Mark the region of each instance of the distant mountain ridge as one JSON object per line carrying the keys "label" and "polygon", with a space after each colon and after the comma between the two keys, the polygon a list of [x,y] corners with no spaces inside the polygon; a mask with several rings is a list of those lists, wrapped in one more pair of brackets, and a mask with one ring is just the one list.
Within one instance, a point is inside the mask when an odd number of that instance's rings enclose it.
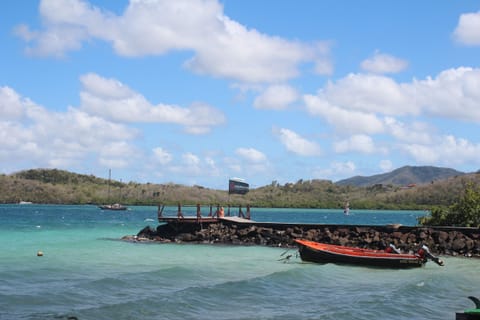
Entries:
{"label": "distant mountain ridge", "polygon": [[335,182],[336,184],[341,186],[350,185],[360,187],[364,187],[379,184],[387,185],[389,184],[399,186],[406,186],[412,184],[422,184],[429,183],[432,181],[444,179],[456,176],[464,175],[466,173],[449,168],[445,168],[430,166],[405,166],[390,172],[366,177],[364,176],[357,176]]}

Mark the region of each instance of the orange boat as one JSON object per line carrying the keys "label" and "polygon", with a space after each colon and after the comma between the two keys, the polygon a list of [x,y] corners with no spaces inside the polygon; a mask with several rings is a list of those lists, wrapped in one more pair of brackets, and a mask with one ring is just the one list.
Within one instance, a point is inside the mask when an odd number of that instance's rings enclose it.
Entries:
{"label": "orange boat", "polygon": [[333,263],[359,265],[379,267],[390,268],[413,268],[422,266],[430,259],[439,265],[443,266],[443,261],[432,255],[427,246],[422,246],[416,254],[405,254],[399,253],[394,250],[388,251],[375,250],[353,247],[349,247],[322,243],[300,239],[294,240],[298,245],[301,259],[304,261],[319,263]]}

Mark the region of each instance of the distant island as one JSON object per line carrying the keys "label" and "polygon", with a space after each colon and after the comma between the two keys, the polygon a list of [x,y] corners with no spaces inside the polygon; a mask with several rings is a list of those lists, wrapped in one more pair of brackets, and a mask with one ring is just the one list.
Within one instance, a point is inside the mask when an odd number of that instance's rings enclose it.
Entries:
{"label": "distant island", "polygon": [[228,195],[228,191],[211,189],[201,186],[188,186],[172,183],[162,184],[110,181],[90,175],[79,174],[57,169],[31,169],[7,175],[0,175],[0,203],[20,203],[20,201],[47,204],[87,204],[120,203],[127,205],[157,205],[161,203],[166,205],[187,204],[213,204],[230,202],[234,205],[244,205],[249,204],[254,207],[343,208],[348,201],[350,210],[361,209],[428,209],[434,206],[446,206],[451,205],[469,182],[476,184],[480,182],[480,173],[463,173],[452,169],[427,166],[405,166],[391,172],[367,177],[354,177],[336,182],[316,179],[310,180],[303,179],[282,185],[275,181],[268,185],[253,189],[244,195]]}

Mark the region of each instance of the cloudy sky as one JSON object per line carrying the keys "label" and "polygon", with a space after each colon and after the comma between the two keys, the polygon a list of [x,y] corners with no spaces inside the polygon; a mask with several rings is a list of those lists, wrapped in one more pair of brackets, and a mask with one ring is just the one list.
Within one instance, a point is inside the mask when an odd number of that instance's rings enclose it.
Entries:
{"label": "cloudy sky", "polygon": [[338,180],[356,175],[380,174],[405,165],[428,165],[448,167],[467,172],[477,171],[480,166],[480,3],[476,1],[415,1],[219,0],[124,0],[120,1],[48,0],[38,1],[2,1],[0,13],[0,170],[6,174],[32,168],[57,168],[106,178],[110,168],[114,179],[129,182],[176,183],[226,189],[228,177],[241,177],[256,188],[275,181],[282,183],[313,179]]}

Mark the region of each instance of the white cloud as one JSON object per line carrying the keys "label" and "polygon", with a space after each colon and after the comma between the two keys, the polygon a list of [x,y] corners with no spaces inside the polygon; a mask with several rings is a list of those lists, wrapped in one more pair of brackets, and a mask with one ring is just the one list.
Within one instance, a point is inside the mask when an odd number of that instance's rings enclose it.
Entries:
{"label": "white cloud", "polygon": [[9,121],[0,121],[0,149],[5,153],[5,157],[12,153],[12,160],[17,158],[17,153],[21,155],[24,151],[27,152],[31,152],[31,157],[34,159],[39,152],[37,143],[30,142],[34,140],[35,136],[32,130],[29,129],[25,126],[20,123]]}
{"label": "white cloud", "polygon": [[480,122],[480,109],[477,104],[480,100],[480,69],[468,68],[463,67],[455,69],[449,69],[442,72],[435,78],[430,78],[420,81],[414,81],[412,85],[414,89],[417,104],[425,114],[452,119],[456,119],[466,121]]}
{"label": "white cloud", "polygon": [[[323,56],[315,62],[315,66],[314,70],[316,74],[321,75],[332,75],[334,71],[334,67],[333,63],[329,58],[327,54],[324,55],[326,56]],[[328,47],[324,44],[322,44],[322,46],[328,49]]]}
{"label": "white cloud", "polygon": [[475,13],[467,13],[460,16],[458,24],[454,32],[454,38],[460,43],[467,45],[471,45],[473,46],[480,45],[480,11]]}
{"label": "white cloud", "polygon": [[160,147],[158,147],[151,150],[153,151],[154,161],[160,163],[161,165],[165,165],[171,162],[173,158],[172,154]]}
{"label": "white cloud", "polygon": [[401,148],[405,151],[418,162],[424,164],[432,164],[436,163],[440,160],[440,156],[437,152],[434,147],[428,145],[412,144],[404,145]]}
{"label": "white cloud", "polygon": [[267,161],[267,158],[265,154],[253,148],[240,148],[236,149],[235,153],[248,161],[254,163],[261,163]]}
{"label": "white cloud", "polygon": [[53,56],[59,58],[65,57],[64,56],[65,51],[81,49],[82,41],[86,40],[88,36],[85,31],[79,28],[66,26],[64,27],[52,27],[46,35],[35,31],[31,31],[27,25],[18,25],[13,32],[28,42],[35,42],[35,46],[28,46],[25,50],[26,54],[34,56]]}
{"label": "white cloud", "polygon": [[[104,163],[108,160],[117,162],[112,167],[124,166],[127,158],[132,159],[135,153],[130,141],[137,137],[137,130],[113,123],[70,107],[64,112],[52,112],[26,98],[22,97],[11,88],[0,88],[0,109],[3,115],[0,119],[0,159],[11,164],[13,170],[34,165],[36,167],[55,167],[66,168],[70,166],[79,164],[95,154],[99,162]],[[9,117],[4,116],[8,113]]]}
{"label": "white cloud", "polygon": [[182,155],[183,162],[187,165],[194,166],[198,166],[200,163],[200,158],[196,155],[192,153],[189,152]]}
{"label": "white cloud", "polygon": [[206,156],[205,161],[206,165],[211,168],[214,169],[216,169],[216,162],[213,158],[207,157]]}
{"label": "white cloud", "polygon": [[275,132],[279,138],[281,142],[287,149],[289,151],[302,156],[319,156],[321,153],[321,149],[319,145],[302,137],[295,132],[288,129],[282,128]]}
{"label": "white cloud", "polygon": [[335,151],[338,153],[354,152],[358,152],[367,154],[375,152],[375,147],[372,138],[367,135],[358,134],[360,135],[353,135],[348,139],[336,142],[334,145]]}
{"label": "white cloud", "polygon": [[392,117],[386,117],[384,120],[386,131],[399,141],[405,142],[416,143],[428,144],[432,142],[432,137],[431,133],[432,129],[425,123],[417,122],[413,122],[406,124]]}
{"label": "white cloud", "polygon": [[81,95],[81,109],[91,114],[98,115],[114,121],[127,122],[147,122],[172,123],[184,126],[185,130],[189,133],[198,134],[209,132],[212,126],[216,126],[225,123],[225,116],[221,111],[205,104],[196,103],[187,108],[171,105],[162,104],[154,105],[149,102],[141,95],[115,79],[107,79],[95,74],[91,73],[81,77],[83,88]]}
{"label": "white cloud", "polygon": [[217,166],[216,162],[210,157],[201,158],[201,157],[191,152],[186,152],[181,155],[181,161],[177,162],[170,162],[165,166],[161,168],[162,174],[166,173],[171,173],[185,177],[189,180],[191,184],[196,184],[196,177],[217,177],[221,175],[221,170]]}
{"label": "white cloud", "polygon": [[319,97],[329,101],[330,104],[338,106],[345,109],[354,110],[369,113],[380,113],[390,115],[401,115],[418,114],[411,86],[404,84],[398,83],[393,79],[385,76],[369,74],[350,74],[334,83],[330,81],[323,90],[319,93]]}
{"label": "white cloud", "polygon": [[356,171],[356,167],[355,163],[351,161],[345,162],[332,162],[329,168],[325,169],[326,168],[316,168],[313,173],[314,176],[320,179],[328,179],[337,180],[348,177],[352,176]]}
{"label": "white cloud", "polygon": [[227,175],[231,177],[235,176],[239,176],[245,179],[256,179],[259,175],[269,175],[272,169],[271,165],[266,155],[260,151],[253,148],[239,148],[234,151],[237,156],[233,157],[228,156],[222,159],[223,163],[222,164],[227,172],[226,176]]}
{"label": "white cloud", "polygon": [[262,109],[267,109],[278,110],[285,109],[299,98],[299,96],[296,90],[290,86],[286,85],[272,85],[265,90],[262,94],[255,99],[253,104],[255,108]]}
{"label": "white cloud", "polygon": [[462,67],[443,71],[434,78],[429,77],[424,80],[414,80],[410,83],[397,83],[393,79],[383,76],[359,74],[350,74],[346,77],[335,82],[330,82],[316,95],[304,95],[303,99],[307,111],[324,119],[336,129],[337,134],[375,134],[388,132],[400,140],[406,141],[419,140],[424,144],[431,139],[430,132],[425,125],[418,121],[407,126],[398,121],[393,117],[419,117],[423,115],[471,122],[480,122],[480,109],[477,104],[480,99],[480,69]]}
{"label": "white cloud", "polygon": [[372,134],[384,131],[384,126],[381,120],[377,118],[375,114],[349,110],[330,104],[328,100],[320,98],[321,97],[310,95],[305,95],[304,98],[305,105],[308,112],[326,119],[328,123],[334,127],[338,133],[347,135],[352,134]]}
{"label": "white cloud", "polygon": [[133,163],[136,156],[135,148],[130,145],[124,141],[117,141],[104,145],[103,147],[99,152],[100,163],[107,167],[114,168],[124,168]]}
{"label": "white cloud", "polygon": [[18,119],[23,116],[25,108],[23,105],[32,103],[27,99],[22,101],[22,98],[12,89],[8,87],[0,87],[0,119],[4,120],[13,120]]}
{"label": "white cloud", "polygon": [[217,76],[224,77],[244,82],[258,83],[265,82],[281,82],[299,75],[298,64],[303,62],[320,60],[324,50],[318,50],[316,46],[289,41],[276,37],[270,37],[253,29],[249,30],[243,26],[223,15],[221,21],[223,25],[221,30],[209,37],[196,48],[196,55],[185,64],[187,68],[201,74],[211,74]]}
{"label": "white cloud", "polygon": [[440,137],[431,144],[427,145],[417,144],[407,144],[401,145],[401,148],[418,162],[424,164],[436,164],[452,166],[461,164],[470,163],[475,165],[478,164],[478,155],[480,152],[480,144],[476,144],[462,138],[457,138],[451,135],[448,135]]}
{"label": "white cloud", "polygon": [[186,67],[198,73],[228,78],[243,82],[275,82],[284,81],[298,75],[298,67],[300,63],[310,62],[314,63],[316,72],[331,72],[333,67],[328,57],[330,44],[321,42],[312,44],[301,43],[263,34],[254,29],[249,29],[224,15],[222,5],[217,1],[192,0],[160,1],[131,0],[123,15],[118,16],[100,9],[80,0],[61,1],[55,0],[43,0],[40,5],[40,13],[44,22],[45,29],[41,31],[32,31],[25,25],[17,27],[16,33],[29,43],[28,53],[43,55],[63,56],[66,51],[79,49],[83,42],[93,39],[99,39],[110,43],[118,54],[126,56],[160,55],[172,51],[192,51],[194,56],[184,63]]}
{"label": "white cloud", "polygon": [[198,176],[202,174],[208,174],[208,172],[202,170],[202,162],[200,158],[196,155],[190,152],[188,152],[181,155],[181,161],[173,164],[166,168],[162,168],[162,171],[168,171],[176,174],[180,174],[194,177]]}
{"label": "white cloud", "polygon": [[191,185],[199,184],[198,178],[216,178],[222,175],[222,168],[217,167],[217,161],[209,156],[202,157],[192,152],[185,152],[179,156],[179,160],[174,161],[174,155],[170,152],[160,147],[152,149],[153,156],[151,162],[145,165],[148,169],[148,176],[153,175],[159,177],[167,178],[176,177],[175,180],[182,179],[184,183]]}
{"label": "white cloud", "polygon": [[393,168],[393,163],[389,160],[381,160],[379,166],[383,173],[384,172],[388,172],[392,170]]}
{"label": "white cloud", "polygon": [[362,69],[370,72],[379,74],[392,73],[397,73],[403,70],[408,67],[408,62],[402,59],[386,54],[382,54],[378,52],[376,52],[371,58],[364,60],[361,64]]}

